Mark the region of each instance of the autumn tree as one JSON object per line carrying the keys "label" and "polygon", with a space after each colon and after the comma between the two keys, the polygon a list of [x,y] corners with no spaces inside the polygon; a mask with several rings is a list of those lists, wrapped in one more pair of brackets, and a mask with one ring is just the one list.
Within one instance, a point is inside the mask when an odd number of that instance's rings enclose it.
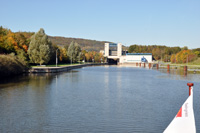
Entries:
{"label": "autumn tree", "polygon": [[176,55],[174,54],[172,54],[170,59],[171,63],[176,63]]}
{"label": "autumn tree", "polygon": [[49,61],[51,57],[52,44],[51,43],[48,39],[47,35],[45,33],[44,29],[41,28],[40,30],[31,37],[31,41],[28,49],[28,54],[31,62],[33,63],[37,63],[41,65],[43,64],[47,64]]}
{"label": "autumn tree", "polygon": [[104,59],[104,58],[102,53],[96,53],[94,57],[96,63],[97,61],[98,63],[105,60]]}
{"label": "autumn tree", "polygon": [[88,63],[90,61],[90,57],[89,53],[85,53],[85,58]]}
{"label": "autumn tree", "polygon": [[177,52],[176,59],[177,63],[186,63],[188,61],[189,62],[194,61],[197,57],[197,55],[191,50],[184,50],[180,51],[178,54]]}
{"label": "autumn tree", "polygon": [[16,52],[14,51],[18,49],[17,44],[14,38],[15,35],[13,35],[15,34],[10,31],[12,30],[8,30],[8,31],[5,37],[3,38],[5,39],[4,42],[4,48],[6,49],[6,53]]}
{"label": "autumn tree", "polygon": [[1,26],[0,27],[0,53],[6,53],[6,50],[4,45],[5,37],[7,34],[7,30],[5,29]]}
{"label": "autumn tree", "polygon": [[161,54],[162,54],[160,49],[158,48],[156,48],[152,50],[152,54],[156,60],[162,59],[161,58]]}
{"label": "autumn tree", "polygon": [[15,33],[15,37],[14,38],[17,44],[18,48],[17,50],[19,49],[23,49],[26,53],[27,52],[29,43],[27,39],[24,35],[25,34],[23,34],[19,32],[17,33]]}
{"label": "autumn tree", "polygon": [[60,62],[64,62],[64,63],[68,62],[67,50],[65,48],[59,47],[59,60]]}

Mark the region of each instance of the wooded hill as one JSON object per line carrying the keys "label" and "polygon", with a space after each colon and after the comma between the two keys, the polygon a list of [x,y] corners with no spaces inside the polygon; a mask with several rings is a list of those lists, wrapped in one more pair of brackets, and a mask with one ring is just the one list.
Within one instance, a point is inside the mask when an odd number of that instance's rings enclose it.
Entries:
{"label": "wooded hill", "polygon": [[105,45],[106,41],[99,41],[86,39],[76,38],[59,37],[55,36],[55,37],[53,36],[48,36],[48,37],[52,43],[57,45],[60,46],[68,45],[73,41],[78,43],[82,49],[83,50],[91,51],[95,51],[99,52],[100,50],[104,50],[104,43]]}

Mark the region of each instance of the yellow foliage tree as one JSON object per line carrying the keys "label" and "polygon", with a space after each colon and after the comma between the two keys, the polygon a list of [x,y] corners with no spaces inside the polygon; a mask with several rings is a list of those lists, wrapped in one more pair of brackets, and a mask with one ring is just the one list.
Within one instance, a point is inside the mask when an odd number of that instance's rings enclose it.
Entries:
{"label": "yellow foliage tree", "polygon": [[190,62],[196,59],[197,57],[197,55],[191,50],[184,50],[180,51],[180,52],[176,54],[176,59],[177,63],[183,63]]}

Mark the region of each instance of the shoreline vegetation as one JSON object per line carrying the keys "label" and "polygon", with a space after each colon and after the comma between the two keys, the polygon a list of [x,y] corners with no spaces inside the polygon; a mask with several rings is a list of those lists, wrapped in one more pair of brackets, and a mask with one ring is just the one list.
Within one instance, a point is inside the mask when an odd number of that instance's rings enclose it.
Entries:
{"label": "shoreline vegetation", "polygon": [[28,66],[25,64],[27,63],[25,63],[19,59],[14,55],[10,54],[11,55],[0,55],[0,76],[1,74],[0,78],[2,78],[14,75],[18,75],[24,72],[24,71],[28,70]]}
{"label": "shoreline vegetation", "polygon": [[[59,37],[53,37],[46,35],[44,29],[41,28],[38,32],[13,32],[9,29],[0,26],[0,78],[2,78],[20,74],[32,67],[38,67],[42,66],[51,67],[55,67],[56,62],[58,63],[58,67],[67,66],[78,64],[84,61],[86,63],[96,63],[105,62],[106,58],[104,58],[103,54],[99,51],[104,49],[103,48],[104,41],[98,41],[92,40],[71,38]],[[170,62],[171,65],[175,65],[180,66],[184,64],[191,65],[199,68],[200,64],[200,48],[192,49],[188,49],[186,46],[182,48],[178,47],[171,47],[156,45],[139,45],[135,44],[128,47],[123,46],[123,51],[127,51],[129,53],[152,53],[153,59],[159,61]],[[41,66],[36,66],[39,64]]]}

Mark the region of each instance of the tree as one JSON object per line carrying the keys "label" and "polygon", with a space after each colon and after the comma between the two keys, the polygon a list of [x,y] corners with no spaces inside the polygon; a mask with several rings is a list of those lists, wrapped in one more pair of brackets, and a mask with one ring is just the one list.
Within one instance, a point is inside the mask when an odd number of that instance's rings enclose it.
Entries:
{"label": "tree", "polygon": [[186,63],[188,61],[189,62],[194,61],[197,57],[197,56],[193,51],[189,50],[184,50],[180,51],[180,52],[176,54],[176,61],[179,63]]}
{"label": "tree", "polygon": [[69,46],[68,49],[68,50],[67,54],[69,58],[71,61],[72,62],[77,62],[79,59],[79,55],[81,54],[79,54],[81,50],[81,49],[78,43],[72,41]]}
{"label": "tree", "polygon": [[41,65],[43,64],[47,64],[50,60],[51,56],[52,44],[48,39],[47,35],[45,33],[44,29],[41,28],[40,30],[31,37],[31,41],[29,45],[28,52],[30,60],[33,63],[37,63]]}
{"label": "tree", "polygon": [[91,61],[90,60],[90,56],[89,53],[85,53],[85,57],[87,62]]}
{"label": "tree", "polygon": [[171,59],[170,59],[172,63],[176,63],[176,55],[174,54],[172,54]]}
{"label": "tree", "polygon": [[59,47],[59,61],[62,62],[66,62],[64,63],[68,62],[67,50],[65,48]]}
{"label": "tree", "polygon": [[28,62],[28,57],[27,53],[24,53],[26,52],[22,49],[20,49],[16,51],[17,53],[17,57],[20,62],[24,64],[22,65],[27,65],[28,64],[27,60]]}
{"label": "tree", "polygon": [[191,50],[199,57],[200,57],[200,48],[196,48],[196,49]]}
{"label": "tree", "polygon": [[64,47],[67,52],[68,50],[69,45],[67,44],[65,44]]}
{"label": "tree", "polygon": [[159,48],[154,48],[152,51],[152,53],[155,59],[157,60],[161,59],[161,52]]}
{"label": "tree", "polygon": [[184,50],[188,50],[188,48],[189,47],[185,46],[181,49]]}

